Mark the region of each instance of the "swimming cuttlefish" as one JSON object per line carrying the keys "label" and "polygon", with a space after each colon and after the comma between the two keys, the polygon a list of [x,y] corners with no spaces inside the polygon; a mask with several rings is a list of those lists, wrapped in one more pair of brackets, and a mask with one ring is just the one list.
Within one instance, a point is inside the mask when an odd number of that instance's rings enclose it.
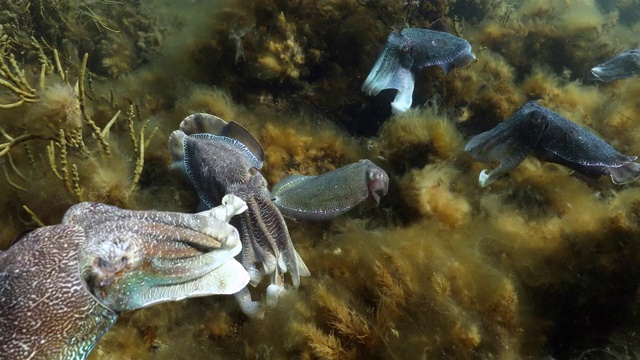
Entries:
{"label": "swimming cuttlefish", "polygon": [[623,184],[640,177],[640,164],[634,162],[638,157],[621,154],[610,145],[588,130],[563,117],[559,114],[535,102],[531,101],[524,104],[506,120],[490,130],[479,134],[471,138],[465,147],[465,151],[470,153],[475,159],[483,163],[500,162],[496,168],[489,172],[485,169],[480,173],[479,182],[481,187],[487,186],[498,178],[516,167],[530,154],[543,161],[560,164],[588,177],[595,178],[604,175],[609,175],[614,183]]}
{"label": "swimming cuttlefish", "polygon": [[411,106],[414,87],[414,71],[425,67],[434,66],[440,66],[445,74],[455,68],[465,66],[471,62],[476,60],[476,56],[472,53],[471,45],[465,40],[445,32],[426,29],[410,28],[400,31],[393,31],[388,37],[386,44],[361,88],[361,90],[369,95],[376,95],[384,89],[394,89],[398,91],[394,100],[391,104],[392,114],[405,113]]}
{"label": "swimming cuttlefish", "polygon": [[249,280],[249,274],[233,257],[240,252],[241,244],[237,230],[226,222],[233,216],[245,210],[246,206],[240,199],[230,196],[222,200],[225,205],[197,214],[189,214],[153,211],[132,211],[98,203],[82,203],[72,206],[65,214],[61,224],[40,228],[25,235],[6,251],[0,252],[0,359],[85,359],[105,332],[113,325],[119,312],[192,297],[234,293],[245,287]]}
{"label": "swimming cuttlefish", "polygon": [[[233,219],[231,223],[239,229],[243,245],[240,260],[251,276],[250,283],[255,287],[264,276],[270,276],[271,282],[267,288],[266,303],[273,306],[284,289],[284,274],[288,272],[295,288],[299,286],[301,276],[310,276],[309,271],[293,246],[286,223],[279,209],[289,216],[301,219],[327,219],[337,216],[367,199],[370,193],[376,204],[381,196],[387,194],[388,178],[385,172],[367,160],[351,167],[347,166],[317,177],[286,178],[274,187],[275,197],[268,190],[266,180],[259,171],[263,165],[264,153],[258,141],[242,126],[234,122],[228,122],[209,114],[198,113],[189,116],[182,121],[180,129],[173,132],[169,140],[169,148],[174,167],[185,170],[205,207],[213,207],[224,194],[234,194],[247,203],[248,211]],[[250,316],[262,316],[263,310],[258,301],[252,301],[250,291],[246,288],[234,295],[243,312]]]}
{"label": "swimming cuttlefish", "polygon": [[290,175],[283,177],[272,187],[272,195],[274,203],[285,216],[296,219],[319,220],[326,220],[334,218],[350,210],[363,202],[367,205],[375,206],[379,204],[381,198],[388,193],[389,177],[385,171],[368,160],[364,159],[359,161],[325,173],[318,176]]}
{"label": "swimming cuttlefish", "polygon": [[[271,200],[266,181],[258,170],[263,166],[264,153],[259,143],[245,128],[234,122],[229,123],[213,115],[197,113],[186,117],[180,125],[180,129],[173,132],[169,139],[169,148],[173,166],[185,171],[198,194],[203,205],[210,208],[219,203],[223,195],[232,194],[246,202],[248,210],[230,221],[239,230],[242,242],[241,262],[250,275],[250,283],[255,286],[268,274],[271,278],[271,283],[267,288],[267,305],[275,304],[280,294],[284,289],[284,274],[288,272],[295,287],[299,286],[301,276],[310,276],[309,271],[293,246],[285,221]],[[262,316],[262,310],[258,301],[252,301],[250,291],[246,288],[234,294],[243,312],[250,316]]]}
{"label": "swimming cuttlefish", "polygon": [[591,72],[595,80],[601,81],[607,83],[615,80],[624,79],[640,74],[640,49],[632,49],[623,52],[617,55],[603,63],[596,66],[591,69]]}

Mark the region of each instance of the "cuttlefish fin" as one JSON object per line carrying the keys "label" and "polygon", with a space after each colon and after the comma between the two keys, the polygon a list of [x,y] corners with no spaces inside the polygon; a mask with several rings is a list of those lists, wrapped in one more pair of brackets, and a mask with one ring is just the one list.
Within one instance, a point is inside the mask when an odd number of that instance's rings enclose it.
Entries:
{"label": "cuttlefish fin", "polygon": [[180,130],[176,130],[171,133],[168,141],[169,153],[171,161],[170,167],[176,170],[180,169],[184,173],[186,173],[186,170],[184,166],[184,143],[185,133]]}
{"label": "cuttlefish fin", "polygon": [[187,135],[202,134],[209,134],[221,136],[236,140],[244,145],[253,155],[257,161],[255,166],[259,169],[261,168],[265,158],[264,151],[255,137],[244,127],[236,122],[232,121],[228,122],[214,115],[203,113],[196,113],[186,117],[180,125],[180,129]]}
{"label": "cuttlefish fin", "polygon": [[[200,133],[196,134],[190,135],[190,138],[195,139],[200,139],[208,141],[217,142],[222,142],[226,143],[231,146],[237,151],[242,154],[245,158],[250,164],[252,168],[260,169],[263,165],[263,161],[257,158],[254,153],[241,142],[235,139],[229,137],[207,133]],[[189,158],[188,155],[185,159],[185,167],[189,172]]]}
{"label": "cuttlefish fin", "polygon": [[285,190],[290,187],[293,186],[302,181],[309,178],[314,178],[313,176],[309,176],[297,174],[291,174],[283,177],[275,184],[273,186],[271,190],[271,199],[277,203],[278,194],[281,190]]}
{"label": "cuttlefish fin", "polygon": [[616,184],[624,184],[634,180],[640,177],[640,164],[634,162],[630,162],[618,167],[611,167],[607,169],[607,173],[611,176],[612,181]]}
{"label": "cuttlefish fin", "polygon": [[236,122],[230,121],[222,130],[221,135],[235,139],[239,141],[245,145],[253,154],[260,163],[263,164],[265,156],[264,151],[262,147],[255,137],[244,127]]}
{"label": "cuttlefish fin", "polygon": [[203,113],[195,113],[186,117],[181,123],[180,128],[185,134],[189,135],[203,133],[208,133],[216,135],[222,135],[222,132],[227,123],[226,121],[214,115]]}

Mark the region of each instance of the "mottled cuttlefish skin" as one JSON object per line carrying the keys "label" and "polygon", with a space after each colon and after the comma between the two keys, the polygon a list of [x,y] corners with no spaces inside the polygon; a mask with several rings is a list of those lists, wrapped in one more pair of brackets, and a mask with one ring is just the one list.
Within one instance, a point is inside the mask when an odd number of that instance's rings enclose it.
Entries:
{"label": "mottled cuttlefish skin", "polygon": [[189,214],[149,211],[131,211],[97,203],[82,203],[69,208],[61,224],[41,228],[28,233],[7,250],[0,253],[0,359],[85,359],[105,332],[113,325],[119,312],[190,297],[234,293],[246,286],[250,276],[233,257],[240,251],[241,245],[237,230],[210,211],[197,214]]}
{"label": "mottled cuttlefish skin", "polygon": [[376,95],[384,89],[398,89],[395,99],[391,104],[392,113],[396,114],[406,112],[411,106],[414,87],[414,71],[425,67],[434,66],[440,66],[446,74],[454,68],[464,66],[477,59],[472,52],[471,45],[465,40],[445,32],[424,29],[408,28],[400,32],[394,31],[389,35],[385,47],[379,56],[371,71],[362,86],[361,90],[369,95]]}
{"label": "mottled cuttlefish skin", "polygon": [[272,191],[273,201],[283,215],[296,219],[319,220],[327,220],[332,219],[346,212],[367,200],[371,202],[374,207],[378,205],[381,197],[386,195],[388,191],[389,179],[385,171],[370,161],[365,159],[317,176],[290,175],[283,178],[273,186]]}
{"label": "mottled cuttlefish skin", "polygon": [[[288,272],[295,287],[299,286],[301,276],[310,276],[309,271],[293,246],[285,221],[281,214],[271,200],[266,181],[259,171],[263,163],[264,153],[259,143],[246,129],[234,122],[228,122],[209,114],[198,113],[189,116],[182,121],[180,129],[173,132],[169,140],[170,154],[175,168],[180,168],[186,172],[204,205],[210,207],[218,203],[224,194],[233,194],[246,202],[249,210],[230,221],[239,229],[243,246],[241,254],[241,261],[251,276],[251,285],[257,285],[265,275],[271,275],[271,284],[267,290],[267,304],[276,303],[278,294],[282,291],[284,282],[283,275]],[[235,295],[244,313],[250,316],[261,316],[262,312],[258,302],[253,302],[247,288]]]}
{"label": "mottled cuttlefish skin", "polygon": [[631,49],[623,52],[619,54],[607,61],[592,68],[591,73],[595,79],[606,83],[611,81],[628,78],[640,74],[640,49]]}
{"label": "mottled cuttlefish skin", "polygon": [[486,169],[481,172],[479,179],[480,186],[485,187],[502,175],[517,167],[530,153],[543,161],[560,164],[586,176],[594,178],[604,175],[609,175],[614,183],[621,184],[634,180],[640,175],[640,164],[635,163],[637,156],[628,156],[620,153],[600,138],[557,113],[534,102],[527,102],[506,120],[493,129],[475,136],[470,139],[465,148],[476,160],[484,163],[501,162],[498,166],[488,174]]}

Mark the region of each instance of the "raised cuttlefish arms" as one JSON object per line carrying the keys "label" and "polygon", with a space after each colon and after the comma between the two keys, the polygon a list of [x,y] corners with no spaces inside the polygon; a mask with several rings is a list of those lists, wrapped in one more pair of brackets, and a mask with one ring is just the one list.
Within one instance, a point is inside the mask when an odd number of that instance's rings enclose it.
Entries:
{"label": "raised cuttlefish arms", "polygon": [[439,66],[446,74],[454,68],[465,66],[471,62],[476,60],[476,56],[472,53],[471,45],[465,40],[445,32],[426,29],[408,28],[400,32],[394,31],[389,35],[385,46],[363,84],[361,90],[369,95],[376,95],[384,89],[397,89],[397,94],[391,105],[392,113],[397,114],[407,111],[411,106],[414,87],[414,71],[428,66]]}

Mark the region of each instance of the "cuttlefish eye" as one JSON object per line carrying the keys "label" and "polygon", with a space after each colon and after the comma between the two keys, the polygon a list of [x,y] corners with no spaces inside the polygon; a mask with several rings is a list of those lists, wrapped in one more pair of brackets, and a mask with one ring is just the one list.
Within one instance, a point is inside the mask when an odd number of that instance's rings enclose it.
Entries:
{"label": "cuttlefish eye", "polygon": [[124,256],[116,259],[112,259],[98,258],[95,265],[97,272],[101,274],[102,279],[99,284],[99,286],[106,286],[113,282],[116,274],[123,270],[127,266],[128,262],[128,257]]}
{"label": "cuttlefish eye", "polygon": [[366,176],[367,176],[369,192],[373,195],[377,205],[380,200],[380,198],[386,195],[388,190],[389,180],[388,176],[385,172],[378,168],[374,168],[367,170]]}
{"label": "cuttlefish eye", "polygon": [[119,259],[111,260],[107,260],[103,258],[98,258],[98,265],[103,272],[110,274],[114,274],[122,270],[126,265],[128,260],[127,257],[122,257]]}

